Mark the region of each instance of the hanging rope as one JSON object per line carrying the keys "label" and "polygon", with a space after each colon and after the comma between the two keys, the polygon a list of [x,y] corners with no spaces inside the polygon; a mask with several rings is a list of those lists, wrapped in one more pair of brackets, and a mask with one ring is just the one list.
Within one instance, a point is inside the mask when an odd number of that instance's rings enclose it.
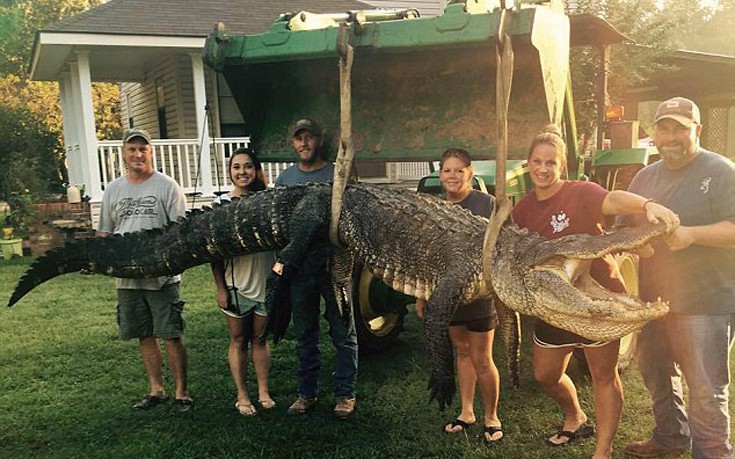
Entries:
{"label": "hanging rope", "polygon": [[336,246],[340,246],[338,234],[338,227],[344,193],[345,189],[353,168],[354,148],[352,137],[351,106],[351,75],[354,53],[354,49],[349,43],[350,30],[348,25],[343,23],[339,27],[337,39],[337,45],[339,56],[340,86],[340,137],[338,153],[335,164],[329,233],[331,243]]}
{"label": "hanging rope", "polygon": [[[497,144],[496,157],[495,180],[496,212],[508,213],[511,205],[505,191],[506,166],[508,143],[508,112],[514,65],[514,55],[510,36],[505,33],[508,28],[512,12],[506,7],[505,2],[501,1],[501,14],[495,47],[496,61],[496,85],[495,89]],[[488,226],[486,231],[483,252],[483,272],[489,286],[490,280],[492,254],[499,231]]]}

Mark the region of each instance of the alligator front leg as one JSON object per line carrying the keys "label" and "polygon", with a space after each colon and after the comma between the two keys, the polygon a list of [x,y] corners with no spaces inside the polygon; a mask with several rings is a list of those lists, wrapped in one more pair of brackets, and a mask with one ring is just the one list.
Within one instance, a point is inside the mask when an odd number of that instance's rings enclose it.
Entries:
{"label": "alligator front leg", "polygon": [[452,344],[449,335],[449,327],[450,323],[461,297],[462,284],[456,281],[459,276],[453,276],[453,278],[440,280],[437,285],[426,306],[424,325],[424,334],[429,357],[431,372],[428,388],[430,392],[430,401],[436,400],[441,411],[452,402],[456,391],[454,371],[454,360]]}
{"label": "alligator front leg", "polygon": [[288,272],[289,268],[298,269],[309,254],[309,252],[320,244],[328,241],[327,233],[329,222],[329,208],[330,204],[321,193],[312,193],[304,196],[295,207],[288,223],[288,232],[289,242],[281,251],[278,256],[278,262],[284,266],[284,270]]}
{"label": "alligator front leg", "polygon": [[[290,322],[292,312],[290,279],[286,276],[280,275],[271,270],[266,282],[266,295],[265,302],[268,313],[266,327],[266,335],[270,334],[273,338],[274,343],[278,343],[284,336]],[[265,334],[262,339],[265,340]]]}
{"label": "alligator front leg", "polygon": [[267,332],[272,334],[275,343],[283,337],[291,319],[290,279],[295,276],[306,258],[325,240],[329,221],[329,202],[316,194],[306,194],[295,207],[288,225],[289,242],[278,255],[278,259],[267,280],[266,303],[268,314]]}

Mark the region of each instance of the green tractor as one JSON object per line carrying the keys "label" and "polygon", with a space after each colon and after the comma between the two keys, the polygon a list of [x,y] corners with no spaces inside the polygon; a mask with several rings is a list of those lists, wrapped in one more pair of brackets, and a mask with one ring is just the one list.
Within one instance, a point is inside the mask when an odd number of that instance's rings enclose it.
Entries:
{"label": "green tractor", "polygon": [[[561,1],[503,3],[488,8],[489,1],[471,0],[449,3],[441,17],[420,17],[416,10],[379,10],[317,15],[306,12],[283,14],[266,32],[256,35],[229,35],[220,23],[206,41],[204,59],[208,66],[221,73],[243,117],[248,135],[264,162],[293,162],[293,154],[285,135],[291,122],[302,117],[316,118],[334,134],[344,117],[349,115],[358,176],[361,169],[391,162],[434,162],[445,148],[459,146],[468,150],[477,162],[476,187],[495,192],[495,154],[500,144],[508,157],[504,188],[507,194],[518,199],[531,189],[524,163],[529,142],[544,124],[552,122],[563,127],[567,139],[570,176],[578,179],[584,172],[584,161],[578,149],[569,70],[569,55],[572,45],[605,48],[625,38],[603,20],[590,16],[566,16]],[[378,350],[390,345],[401,331],[407,308],[415,299],[396,293],[357,265],[353,293],[361,350]],[[500,41],[512,48],[511,74],[498,71],[509,63],[495,53]],[[440,188],[436,174],[421,179],[419,191],[437,193]],[[509,97],[508,112],[499,111],[496,96],[497,84],[511,90],[502,97]],[[335,134],[325,142],[334,154],[341,140]],[[348,45],[353,53],[349,66],[345,71],[344,51]],[[348,95],[351,102],[347,115],[341,105]],[[507,136],[495,126],[507,121]],[[343,84],[346,70],[349,84]]]}

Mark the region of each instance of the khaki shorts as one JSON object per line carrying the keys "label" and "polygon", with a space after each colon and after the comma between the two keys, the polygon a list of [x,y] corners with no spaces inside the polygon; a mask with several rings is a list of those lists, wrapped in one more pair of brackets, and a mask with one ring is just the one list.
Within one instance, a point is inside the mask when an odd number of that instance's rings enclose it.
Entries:
{"label": "khaki shorts", "polygon": [[117,295],[118,303],[117,310],[120,339],[125,340],[153,336],[159,338],[167,339],[180,337],[185,327],[185,322],[182,316],[184,304],[179,295],[179,283],[167,284],[159,290],[125,289],[117,289]]}

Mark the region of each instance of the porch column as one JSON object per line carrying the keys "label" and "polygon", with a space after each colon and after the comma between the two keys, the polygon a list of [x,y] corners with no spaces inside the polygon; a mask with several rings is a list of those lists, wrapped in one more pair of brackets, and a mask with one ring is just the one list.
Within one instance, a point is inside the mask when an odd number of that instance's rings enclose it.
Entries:
{"label": "porch column", "polygon": [[207,114],[207,104],[206,89],[202,56],[198,53],[190,53],[192,65],[197,133],[197,138],[201,140],[201,169],[200,173],[201,181],[201,186],[199,190],[206,196],[212,195],[213,188],[210,145],[211,141],[209,124],[210,120]]}
{"label": "porch column", "polygon": [[70,72],[63,72],[59,81],[60,99],[60,106],[62,115],[63,129],[63,142],[66,159],[65,163],[67,168],[68,180],[69,184],[79,184],[84,183],[80,153],[76,112],[74,102],[73,91]]}
{"label": "porch column", "polygon": [[100,201],[103,193],[99,169],[99,161],[97,149],[96,129],[95,125],[88,52],[77,52],[75,61],[70,62],[71,76],[71,83],[73,91],[73,95],[80,152],[81,166],[83,181],[86,187],[86,193],[91,197],[92,201]]}

